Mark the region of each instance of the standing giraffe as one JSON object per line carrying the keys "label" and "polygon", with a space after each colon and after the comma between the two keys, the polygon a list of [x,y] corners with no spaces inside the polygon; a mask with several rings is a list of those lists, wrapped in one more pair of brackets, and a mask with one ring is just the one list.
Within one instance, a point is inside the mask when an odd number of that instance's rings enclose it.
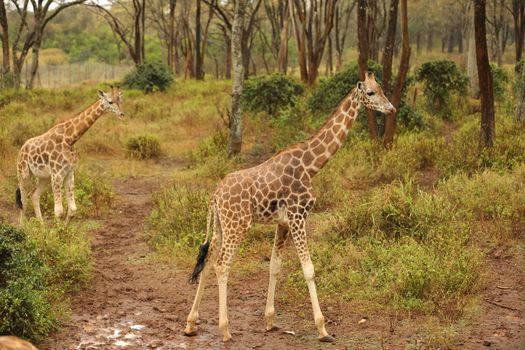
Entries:
{"label": "standing giraffe", "polygon": [[113,112],[122,120],[124,115],[121,109],[122,93],[118,87],[111,87],[111,91],[107,93],[98,90],[99,99],[74,117],[55,126],[42,135],[30,139],[24,143],[19,152],[17,160],[17,168],[18,188],[16,192],[16,202],[20,212],[20,224],[24,221],[27,204],[27,198],[30,194],[31,176],[37,177],[37,184],[31,196],[34,209],[37,218],[43,222],[40,206],[40,198],[46,187],[51,182],[54,198],[54,214],[56,218],[62,217],[63,213],[62,195],[61,190],[64,183],[68,207],[66,223],[73,217],[76,210],[74,194],[74,171],[77,160],[76,152],[72,149],[74,145],[80,138],[106,110]]}
{"label": "standing giraffe", "polygon": [[[364,82],[358,82],[356,87],[341,101],[336,110],[316,134],[306,141],[292,146],[259,165],[227,175],[216,190],[211,200],[208,216],[207,233],[205,242],[201,247],[195,268],[190,278],[193,283],[200,277],[194,302],[188,317],[184,334],[188,336],[196,335],[196,325],[199,315],[198,310],[204,288],[206,278],[210,270],[210,263],[214,265],[218,281],[219,295],[219,328],[222,332],[224,341],[228,341],[231,337],[229,330],[227,311],[227,279],[234,255],[244,235],[253,223],[277,224],[275,238],[271,257],[268,293],[265,315],[267,332],[274,329],[274,298],[277,276],[281,266],[281,251],[287,239],[290,235],[298,253],[311,298],[315,324],[319,332],[319,341],[330,342],[334,340],[326,331],[324,318],[319,305],[314,278],[314,268],[308,251],[305,227],[306,218],[315,201],[311,180],[341,146],[349,131],[361,105],[385,113],[395,112],[395,108],[384,95],[373,74],[368,71]],[[208,237],[212,223],[214,227],[213,237],[209,243]]]}

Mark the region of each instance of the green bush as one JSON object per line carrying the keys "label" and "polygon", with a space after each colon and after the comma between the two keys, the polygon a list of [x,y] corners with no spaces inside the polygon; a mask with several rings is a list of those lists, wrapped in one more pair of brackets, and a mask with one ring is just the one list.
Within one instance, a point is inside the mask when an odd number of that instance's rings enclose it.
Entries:
{"label": "green bush", "polygon": [[276,73],[274,74],[250,77],[245,83],[242,96],[242,104],[248,111],[255,112],[265,111],[270,115],[274,116],[278,110],[294,104],[297,97],[303,94],[304,90],[302,84],[285,75]]}
{"label": "green bush", "polygon": [[158,137],[151,135],[140,135],[129,138],[126,144],[128,155],[132,158],[140,159],[143,160],[157,158],[161,155],[160,143]]}
{"label": "green bush", "polygon": [[27,242],[26,234],[3,223],[0,227],[0,269],[2,273],[0,277],[0,334],[16,334],[28,338],[37,339],[42,337],[51,330],[56,320],[51,307],[48,302],[49,295],[45,288],[45,282],[48,268],[36,252],[36,248]]}
{"label": "green bush", "polygon": [[159,251],[165,250],[169,251],[172,257],[185,257],[194,253],[194,248],[202,243],[205,235],[207,218],[209,193],[206,189],[203,189],[186,186],[173,185],[172,187],[158,193],[154,197],[154,205],[150,215],[147,221],[147,233],[149,242]]}
{"label": "green bush", "polygon": [[59,228],[51,229],[43,229],[40,225],[36,227],[28,226],[22,231],[8,225],[0,224],[0,292],[0,334],[12,334],[33,340],[41,339],[56,327],[65,310],[65,299],[64,294],[70,290],[77,289],[86,281],[90,274],[89,253],[89,245],[83,234],[72,229]]}
{"label": "green bush", "polygon": [[169,68],[165,64],[155,61],[153,62],[147,62],[139,65],[130,73],[124,78],[123,86],[127,88],[141,90],[147,93],[157,90],[164,91],[170,87],[174,80],[173,75]]}
{"label": "green bush", "polygon": [[[104,212],[111,208],[114,202],[114,194],[112,185],[102,171],[95,169],[85,170],[81,169],[75,173],[75,199],[78,211],[75,216],[84,218],[92,216],[99,217]],[[54,201],[53,194],[49,187],[44,193],[41,198],[41,206],[43,215],[49,216],[53,216]],[[64,208],[67,212],[67,204],[64,199]]]}
{"label": "green bush", "polygon": [[[308,100],[308,108],[312,111],[327,114],[332,112],[339,103],[343,97],[347,95],[356,85],[360,79],[359,74],[359,68],[357,62],[352,62],[344,69],[330,78],[323,79]],[[377,81],[381,82],[382,67],[381,65],[369,59],[368,64],[369,70],[373,71]]]}
{"label": "green bush", "polygon": [[228,156],[228,134],[220,130],[216,130],[216,132],[200,141],[196,148],[189,154],[189,158],[192,168],[197,169],[199,175],[205,178],[219,180],[229,173],[234,170],[238,158]]}
{"label": "green bush", "polygon": [[493,81],[493,85],[494,95],[496,99],[501,100],[503,99],[506,93],[506,86],[509,81],[509,77],[503,68],[496,64],[492,63],[490,65]]}
{"label": "green bush", "polygon": [[455,92],[465,94],[467,90],[468,80],[467,76],[461,72],[454,62],[449,60],[436,61],[426,62],[417,69],[416,74],[416,80],[424,83],[424,92],[426,96],[429,110],[444,115],[450,114],[451,93]]}
{"label": "green bush", "polygon": [[[411,179],[375,188],[362,194],[355,195],[347,206],[334,215],[329,226],[317,236],[312,255],[315,265],[324,267],[315,272],[321,294],[334,295],[375,305],[445,314],[452,312],[460,312],[468,297],[479,287],[481,278],[481,255],[478,249],[469,246],[471,232],[468,222],[464,222],[461,212],[457,210],[447,197],[418,190]],[[295,288],[299,286],[304,290],[301,273],[299,269],[290,276],[288,285]]]}

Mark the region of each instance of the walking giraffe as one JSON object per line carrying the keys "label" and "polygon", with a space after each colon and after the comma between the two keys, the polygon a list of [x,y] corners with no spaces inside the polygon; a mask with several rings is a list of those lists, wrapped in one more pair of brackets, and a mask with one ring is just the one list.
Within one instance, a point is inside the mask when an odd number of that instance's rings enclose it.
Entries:
{"label": "walking giraffe", "polygon": [[121,109],[122,93],[118,87],[111,87],[111,91],[107,93],[98,90],[99,99],[74,117],[55,126],[42,135],[30,139],[24,143],[19,152],[17,160],[17,168],[18,188],[16,192],[16,200],[20,213],[20,224],[24,222],[26,205],[32,184],[31,176],[37,177],[37,184],[31,196],[36,217],[43,222],[40,206],[40,198],[47,186],[51,182],[54,198],[54,214],[56,218],[62,217],[63,213],[62,195],[61,190],[64,183],[68,207],[66,223],[73,217],[76,210],[74,194],[74,172],[77,160],[76,152],[73,150],[73,146],[104,112],[108,110],[114,113],[122,120],[124,115]]}
{"label": "walking giraffe", "polygon": [[[274,300],[276,281],[281,265],[281,251],[286,240],[290,235],[297,250],[310,294],[315,324],[319,332],[319,341],[330,342],[334,340],[326,331],[324,318],[319,305],[314,278],[314,268],[308,251],[305,224],[308,212],[312,209],[315,199],[312,188],[311,180],[341,146],[349,131],[361,105],[385,113],[392,113],[396,110],[384,95],[373,74],[368,71],[364,82],[358,82],[356,87],[341,101],[336,110],[315,135],[303,142],[292,146],[259,165],[227,175],[218,187],[211,199],[208,217],[206,241],[201,247],[195,268],[190,278],[193,283],[200,277],[195,299],[187,320],[185,335],[191,336],[196,334],[196,325],[199,315],[198,310],[204,288],[206,278],[210,270],[210,263],[214,264],[219,290],[219,328],[222,332],[224,342],[231,338],[227,313],[227,279],[234,255],[245,233],[254,222],[277,225],[270,263],[269,285],[265,315],[267,332],[274,329]],[[210,243],[208,237],[212,223],[214,227],[214,233]]]}

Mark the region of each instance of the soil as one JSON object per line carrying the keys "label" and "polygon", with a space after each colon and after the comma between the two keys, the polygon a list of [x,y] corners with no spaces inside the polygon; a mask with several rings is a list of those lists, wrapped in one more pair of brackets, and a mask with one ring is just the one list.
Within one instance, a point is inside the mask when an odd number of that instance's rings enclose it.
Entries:
{"label": "soil", "polygon": [[[84,290],[72,296],[72,314],[60,330],[38,345],[40,349],[260,349],[425,349],[430,345],[423,342],[422,320],[412,315],[395,316],[380,312],[361,314],[349,309],[348,303],[321,300],[322,307],[328,320],[327,329],[335,335],[336,342],[329,344],[318,342],[308,297],[297,300],[280,300],[277,295],[277,321],[283,330],[268,333],[264,331],[264,310],[267,286],[267,271],[260,271],[239,280],[240,276],[233,274],[229,285],[229,308],[230,328],[233,338],[231,342],[223,345],[218,328],[217,285],[212,277],[206,289],[200,311],[201,321],[198,335],[190,338],[183,336],[182,332],[197,286],[186,283],[189,272],[178,270],[150,258],[150,250],[141,238],[142,225],[152,206],[152,193],[161,186],[153,178],[131,178],[114,182],[118,204],[108,215],[103,227],[92,232],[93,278]],[[504,251],[490,254],[492,274],[477,316],[462,330],[452,349],[525,349],[525,276],[516,259]]]}

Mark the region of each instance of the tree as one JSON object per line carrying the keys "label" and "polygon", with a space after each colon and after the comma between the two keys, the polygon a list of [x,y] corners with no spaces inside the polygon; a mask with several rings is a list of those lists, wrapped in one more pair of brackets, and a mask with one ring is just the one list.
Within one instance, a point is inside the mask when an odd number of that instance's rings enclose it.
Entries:
{"label": "tree", "polygon": [[[129,1],[119,0],[110,0],[111,7],[108,9],[104,6],[93,3],[89,5],[96,8],[105,19],[113,31],[124,44],[127,48],[132,59],[137,66],[144,62],[145,58],[145,43],[144,39],[145,31],[145,26],[146,0],[132,0],[130,9]],[[124,14],[123,16],[118,14],[118,12]],[[127,21],[121,17],[127,17]]]}
{"label": "tree", "polygon": [[480,92],[481,102],[481,129],[480,148],[492,148],[495,134],[495,124],[494,101],[492,76],[490,68],[487,48],[486,29],[486,0],[474,0],[474,22],[477,66],[478,72]]}
{"label": "tree", "polygon": [[6,77],[11,71],[10,64],[9,36],[9,30],[7,18],[7,14],[5,5],[4,0],[0,0],[0,27],[1,32],[0,37],[2,44],[2,54],[3,59],[0,80],[0,84],[4,85]]}
{"label": "tree", "polygon": [[296,39],[298,51],[298,62],[300,67],[301,79],[310,86],[314,84],[318,75],[318,71],[323,55],[325,46],[334,25],[335,8],[337,4],[338,0],[312,0],[307,3],[300,0],[289,0],[293,2],[290,7],[292,24]]}
{"label": "tree", "polygon": [[522,122],[523,123],[525,123],[525,69],[522,65],[520,80],[520,93],[515,114],[515,119]]}
{"label": "tree", "polygon": [[277,64],[277,70],[281,73],[286,74],[288,63],[288,48],[289,26],[289,19],[290,15],[289,6],[290,2],[286,0],[282,1],[264,0],[263,2],[267,19],[270,25],[271,33],[271,40],[269,40],[263,27],[259,26],[258,27],[259,32],[263,41],[263,45],[267,46]]}
{"label": "tree", "polygon": [[347,35],[349,29],[350,17],[356,4],[357,4],[357,0],[343,0],[338,3],[336,9],[334,31],[335,29],[334,39],[335,43],[336,59],[336,71],[340,70],[342,66],[342,57],[346,39]]}
{"label": "tree", "polygon": [[236,0],[233,21],[231,30],[232,48],[233,81],[232,88],[232,103],[230,121],[229,155],[239,154],[242,146],[242,110],[241,99],[245,75],[244,68],[242,40],[244,24],[244,20],[246,7],[246,0]]}
{"label": "tree", "polygon": [[[35,79],[38,69],[40,48],[42,44],[44,32],[47,25],[61,12],[67,8],[83,3],[87,0],[63,1],[65,0],[39,0],[23,1],[11,0],[19,17],[19,21],[18,26],[15,31],[15,38],[12,44],[13,75],[15,88],[19,88],[21,84],[21,72],[26,58],[30,50],[32,50],[32,58],[29,78],[25,86],[30,89],[33,88]],[[31,12],[33,18],[31,21],[27,18]],[[29,11],[29,5],[31,5],[31,11]]]}
{"label": "tree", "polygon": [[525,1],[521,0],[512,0],[512,8],[506,8],[511,12],[513,19],[514,25],[515,51],[515,55],[516,63],[520,61],[522,56],[523,46],[525,34]]}
{"label": "tree", "polygon": [[[361,80],[365,80],[365,75],[368,69],[368,65],[367,65],[369,49],[369,43],[367,35],[367,23],[366,19],[367,13],[367,0],[358,0],[357,18],[357,22],[358,44],[358,52],[359,50],[358,62]],[[367,110],[368,127],[369,135],[371,139],[377,139],[378,136],[377,125],[374,113],[370,110]]]}
{"label": "tree", "polygon": [[[402,51],[400,61],[400,65],[395,85],[390,100],[394,107],[398,110],[400,106],[404,87],[409,68],[409,64],[411,52],[409,41],[408,22],[408,15],[407,0],[401,0],[401,22],[402,44]],[[386,147],[390,146],[393,141],[396,128],[396,113],[387,114],[385,125],[385,130],[383,142]]]}
{"label": "tree", "polygon": [[181,22],[175,20],[176,16],[176,10],[177,0],[156,0],[150,7],[151,16],[150,20],[156,28],[161,38],[163,39],[166,46],[167,56],[167,63],[171,70],[177,74],[180,73],[180,67],[178,45],[179,23]]}
{"label": "tree", "polygon": [[[475,39],[474,30],[474,17],[472,13],[471,14],[471,21],[470,25],[468,29],[468,37],[467,60],[467,74],[469,78],[469,90],[471,97],[479,98],[479,79],[477,70],[476,59]],[[472,9],[469,9],[469,12],[474,12]]]}
{"label": "tree", "polygon": [[[254,0],[248,2],[245,4],[243,13],[246,18],[243,21],[241,41],[243,64],[245,77],[250,73],[251,51],[255,29],[257,25],[259,9],[263,0]],[[236,2],[230,0],[224,1],[202,0],[206,3],[212,6],[218,18],[221,22],[219,28],[223,34],[226,45],[226,52],[227,56],[226,61],[226,78],[230,78],[230,69],[232,62],[231,54],[232,55],[233,48],[231,48],[232,38],[231,39],[234,14]]]}
{"label": "tree", "polygon": [[[36,75],[38,70],[39,60],[39,54],[43,39],[43,35],[45,28],[51,20],[57,16],[60,12],[69,7],[83,3],[87,0],[77,0],[68,2],[64,1],[45,0],[32,1],[33,19],[33,27],[34,37],[32,45],[31,69],[29,81],[25,83],[28,90],[33,88]],[[52,5],[56,7],[52,10],[49,9]]]}

